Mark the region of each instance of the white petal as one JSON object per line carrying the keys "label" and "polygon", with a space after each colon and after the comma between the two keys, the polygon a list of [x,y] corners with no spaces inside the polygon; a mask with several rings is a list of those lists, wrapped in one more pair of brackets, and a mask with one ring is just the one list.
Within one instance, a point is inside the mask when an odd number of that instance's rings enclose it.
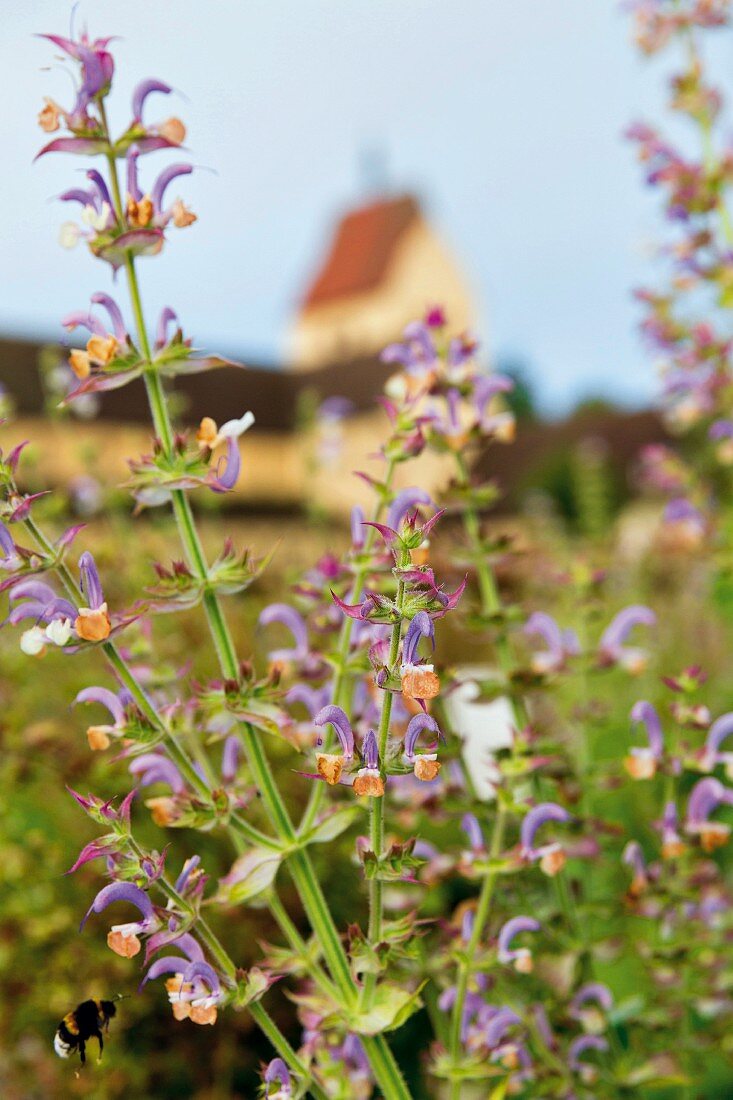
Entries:
{"label": "white petal", "polygon": [[59,242],[61,246],[67,249],[72,249],[77,245],[80,234],[79,226],[75,223],[70,221],[62,224],[59,233]]}
{"label": "white petal", "polygon": [[46,627],[46,636],[54,645],[62,647],[66,645],[71,635],[71,622],[68,618],[61,620],[54,620]]}
{"label": "white petal", "polygon": [[21,637],[20,643],[20,647],[23,653],[30,656],[38,655],[43,649],[46,643],[46,639],[45,632],[41,627],[35,626],[24,632]]}
{"label": "white petal", "polygon": [[247,411],[241,418],[227,421],[220,429],[218,434],[219,438],[239,437],[253,425],[255,421],[254,415],[251,411]]}

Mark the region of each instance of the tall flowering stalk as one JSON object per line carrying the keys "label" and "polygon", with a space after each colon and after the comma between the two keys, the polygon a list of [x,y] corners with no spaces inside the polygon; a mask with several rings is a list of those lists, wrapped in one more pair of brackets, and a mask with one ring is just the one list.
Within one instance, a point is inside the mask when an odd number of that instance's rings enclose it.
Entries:
{"label": "tall flowering stalk", "polygon": [[[82,688],[75,700],[92,752],[117,751],[134,787],[118,802],[71,792],[101,832],[71,863],[73,870],[102,859],[109,879],[88,905],[83,925],[123,958],[143,960],[142,989],[162,980],[175,1019],[212,1027],[227,1008],[247,1009],[274,1049],[261,1081],[268,1097],[407,1100],[411,1094],[385,1035],[429,1018],[431,1032],[416,1052],[401,1048],[414,1078],[432,1095],[610,1097],[693,1077],[697,1044],[686,1007],[664,1015],[670,957],[713,1042],[731,1010],[723,975],[728,954],[730,898],[721,870],[730,832],[731,715],[712,716],[697,667],[654,681],[653,639],[664,618],[636,599],[608,601],[602,571],[544,556],[528,609],[511,603],[494,567],[515,564],[508,545],[486,534],[482,518],[497,490],[476,480],[474,456],[514,439],[509,380],[482,369],[475,342],[434,306],[383,353],[395,368],[381,401],[387,420],[380,475],[362,475],[374,493],[368,516],[355,507],[345,555],[326,554],[260,615],[260,638],[269,651],[267,671],[238,658],[222,601],[245,592],[264,567],[228,542],[211,562],[205,554],[189,499],[192,491],[229,492],[242,474],[238,440],[253,421],[244,409],[220,426],[205,415],[195,435],[175,430],[164,379],[222,362],[196,352],[169,306],[151,330],[144,313],[137,262],[157,255],[197,218],[175,191],[193,167],[178,159],[152,178],[147,155],[181,147],[186,128],[176,117],[149,121],[171,87],[155,78],[135,88],[128,128],[113,137],[105,114],[115,70],[108,40],[51,38],[70,59],[76,74],[76,100],[67,108],[47,99],[38,121],[50,138],[42,153],[76,153],[102,164],[59,198],[80,216],[61,230],[64,245],[80,244],[126,280],[129,306],[101,291],[62,320],[71,346],[67,403],[143,378],[156,434],[150,454],[131,460],[129,484],[137,509],[171,506],[185,558],[157,568],[145,597],[128,610],[118,608],[90,551],[69,564],[80,528],[50,538],[37,520],[39,499],[18,484],[22,445],[1,456],[0,588],[8,594],[7,626],[19,628],[21,650],[34,661],[54,647],[81,658],[100,650],[114,677]],[[707,165],[683,164],[655,139],[643,138],[655,180],[672,189],[676,221],[709,217],[724,234],[728,220],[719,202],[728,176],[708,145],[720,98],[704,88],[698,58],[674,94],[703,127]],[[218,678],[201,684],[155,677],[152,659],[134,659],[127,638],[148,617],[202,606],[220,667]],[[680,328],[669,305],[653,300],[653,331],[685,361],[676,365],[672,402],[696,400],[715,421],[708,434],[721,454],[728,440],[720,410],[725,343],[704,330]],[[510,709],[509,743],[478,766],[465,757],[451,719],[466,682],[445,663],[446,620],[467,663],[482,662],[469,687],[478,706],[502,698]],[[196,851],[172,871],[173,856],[142,847],[133,827],[142,802],[161,829],[218,830],[238,855],[213,888]],[[709,536],[699,480],[659,452],[646,465],[674,493],[664,521],[689,551]],[[726,21],[727,4],[646,2],[635,13],[642,46],[653,48]],[[345,837],[364,884],[364,905],[342,935],[314,866],[317,846],[335,857]],[[280,938],[245,970],[207,920],[209,906],[226,912],[225,933],[248,905],[266,908]],[[272,736],[287,740],[303,792],[300,821],[284,797],[265,746]],[[303,1030],[297,1050],[265,1006],[269,987],[287,976]],[[445,485],[437,494],[411,483],[410,462],[428,450],[444,460]],[[608,714],[614,752],[595,760],[590,735],[598,712]],[[304,915],[289,912],[280,886],[284,870],[292,878]],[[632,965],[639,997],[629,998],[615,978]],[[634,804],[633,816],[608,810],[612,796]],[[494,798],[477,797],[489,781]],[[354,871],[337,865],[338,882]]]}

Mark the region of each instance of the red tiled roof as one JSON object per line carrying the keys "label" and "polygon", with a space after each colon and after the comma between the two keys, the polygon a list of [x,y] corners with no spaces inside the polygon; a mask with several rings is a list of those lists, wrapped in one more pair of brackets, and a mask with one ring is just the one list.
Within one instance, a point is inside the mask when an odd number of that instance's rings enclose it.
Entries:
{"label": "red tiled roof", "polygon": [[385,276],[399,238],[420,214],[418,201],[412,196],[403,196],[380,200],[347,213],[339,223],[326,259],[304,298],[303,309],[342,297],[370,290],[378,286]]}

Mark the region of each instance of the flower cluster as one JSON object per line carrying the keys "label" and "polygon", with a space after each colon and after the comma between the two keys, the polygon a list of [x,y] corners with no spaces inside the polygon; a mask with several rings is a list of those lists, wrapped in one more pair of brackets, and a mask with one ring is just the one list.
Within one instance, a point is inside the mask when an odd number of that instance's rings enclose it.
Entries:
{"label": "flower cluster", "polygon": [[[144,958],[141,988],[161,977],[176,1020],[212,1026],[225,1008],[246,1009],[275,1049],[261,1076],[264,1097],[409,1100],[410,1092],[386,1036],[408,1022],[421,1038],[409,1068],[434,1095],[619,1096],[692,1076],[702,1039],[666,1008],[665,995],[680,973],[713,1042],[731,1017],[727,974],[731,902],[722,872],[730,829],[733,718],[701,695],[706,676],[696,666],[666,677],[655,643],[666,620],[664,601],[631,593],[623,569],[583,559],[557,563],[555,547],[541,544],[541,565],[523,587],[512,572],[520,554],[484,519],[498,488],[478,476],[486,452],[515,438],[510,380],[483,368],[479,346],[434,306],[382,354],[395,367],[381,400],[387,423],[378,474],[360,475],[372,491],[371,509],[354,508],[345,552],[329,551],[258,614],[257,653],[240,660],[223,601],[243,594],[264,568],[228,540],[213,561],[206,555],[188,494],[201,487],[228,493],[242,474],[238,440],[254,421],[249,412],[218,425],[206,415],[194,434],[175,430],[163,380],[216,362],[197,353],[168,306],[148,330],[137,275],[137,259],[159,253],[170,228],[192,225],[195,216],[167,188],[192,166],[173,162],[146,190],[140,157],[181,145],[186,131],[178,118],[147,124],[148,97],[172,94],[160,79],[144,80],[133,94],[132,121],[118,138],[108,131],[106,104],[115,72],[108,39],[52,39],[75,65],[77,97],[69,111],[47,99],[39,120],[45,133],[67,130],[41,150],[99,157],[83,188],[60,196],[81,205],[81,226],[63,229],[65,243],[84,236],[93,255],[124,275],[131,310],[102,290],[61,323],[67,333],[85,336],[69,351],[69,399],[143,379],[156,437],[150,454],[130,461],[129,490],[139,508],[171,504],[182,555],[158,564],[144,598],[125,614],[108,605],[95,558],[84,550],[75,573],[66,560],[79,527],[49,539],[37,520],[42,494],[24,494],[17,484],[22,446],[0,457],[0,586],[8,595],[7,625],[22,625],[21,649],[31,657],[57,646],[72,655],[96,646],[112,677],[79,690],[74,703],[95,708],[86,743],[97,753],[115,746],[127,795],[119,803],[71,793],[103,833],[84,847],[70,870],[101,860],[107,876],[81,923],[93,929],[111,906],[127,919],[108,928],[109,949],[125,959]],[[730,258],[713,233],[732,171],[728,153],[693,164],[644,126],[634,131],[652,185],[664,188],[668,212],[684,238],[673,250],[677,286],[713,287],[724,307]],[[721,463],[730,462],[729,341],[708,323],[682,320],[671,294],[646,294],[645,333],[666,356],[670,419],[676,426],[703,424]],[[688,465],[663,448],[644,455],[644,479],[669,496],[663,523],[692,552],[711,536],[706,489]],[[151,619],[202,607],[219,671],[209,679],[163,663],[152,642]],[[147,810],[160,830],[206,831],[237,858],[215,884],[190,846],[179,875],[169,878],[170,847],[149,851],[138,841],[136,817]],[[636,4],[637,35],[646,51],[725,20],[727,3]],[[716,122],[722,103],[695,63],[673,82],[673,105],[704,129]],[[296,1050],[268,1011],[267,991],[285,980],[303,1031]],[[444,485],[429,491],[412,481],[410,463],[427,450],[443,465]],[[349,409],[333,400],[318,414],[332,458]],[[338,928],[323,883],[353,884],[348,928]],[[274,944],[241,936],[241,908],[265,910]],[[291,914],[283,887],[286,871],[299,902]],[[210,910],[221,916],[221,940],[209,922]],[[623,986],[628,968],[634,973],[634,997]]]}

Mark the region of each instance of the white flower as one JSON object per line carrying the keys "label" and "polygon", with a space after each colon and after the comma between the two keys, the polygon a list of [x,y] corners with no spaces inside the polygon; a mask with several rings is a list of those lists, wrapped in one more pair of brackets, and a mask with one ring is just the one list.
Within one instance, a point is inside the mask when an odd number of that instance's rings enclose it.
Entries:
{"label": "white flower", "polygon": [[250,411],[246,411],[241,418],[229,420],[223,424],[218,433],[218,439],[235,438],[239,437],[252,427],[255,421],[254,414]]}
{"label": "white flower", "polygon": [[104,202],[99,214],[93,205],[89,204],[84,207],[81,216],[82,220],[85,224],[99,232],[106,228],[111,210],[109,204]]}
{"label": "white flower", "polygon": [[59,242],[62,247],[68,249],[74,248],[78,243],[81,233],[80,227],[75,223],[70,221],[62,224],[59,233]]}
{"label": "white flower", "polygon": [[40,626],[34,626],[22,634],[20,642],[20,647],[23,653],[30,656],[38,656],[43,650],[47,641],[45,632]]}
{"label": "white flower", "polygon": [[55,620],[48,624],[46,628],[46,638],[55,645],[62,647],[66,645],[71,635],[72,624],[68,618],[60,620]]}

